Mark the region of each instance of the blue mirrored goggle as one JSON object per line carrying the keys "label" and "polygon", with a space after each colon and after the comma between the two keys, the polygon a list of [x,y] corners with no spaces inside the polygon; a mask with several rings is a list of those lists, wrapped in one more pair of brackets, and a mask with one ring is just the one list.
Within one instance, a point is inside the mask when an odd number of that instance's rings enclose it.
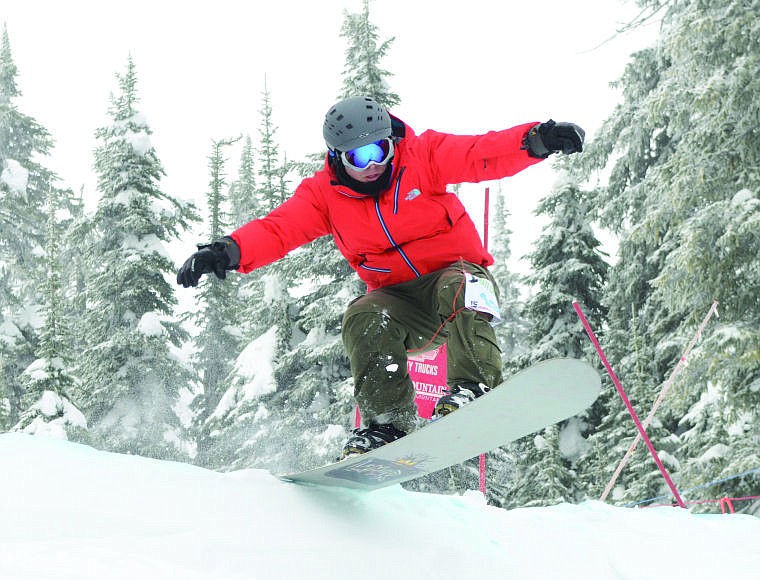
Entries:
{"label": "blue mirrored goggle", "polygon": [[386,165],[393,156],[394,148],[393,142],[391,138],[385,138],[363,146],[341,153],[341,158],[344,164],[354,170],[360,172],[365,170],[372,165]]}

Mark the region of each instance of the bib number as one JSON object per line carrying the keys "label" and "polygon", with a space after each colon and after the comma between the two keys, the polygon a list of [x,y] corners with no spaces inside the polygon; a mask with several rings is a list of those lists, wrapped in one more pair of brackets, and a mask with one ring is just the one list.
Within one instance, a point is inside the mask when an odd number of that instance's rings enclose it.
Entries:
{"label": "bib number", "polygon": [[492,316],[491,324],[495,325],[501,322],[500,310],[493,283],[489,280],[484,278],[479,278],[471,274],[466,274],[465,297],[465,308],[476,311],[488,314]]}

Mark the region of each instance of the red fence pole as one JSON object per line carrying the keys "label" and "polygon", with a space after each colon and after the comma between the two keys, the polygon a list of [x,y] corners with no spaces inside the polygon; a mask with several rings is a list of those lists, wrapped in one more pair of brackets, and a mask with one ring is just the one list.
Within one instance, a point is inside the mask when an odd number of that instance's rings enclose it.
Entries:
{"label": "red fence pole", "polygon": [[731,514],[735,513],[731,498],[725,497],[720,500],[721,513],[725,514],[727,510]]}
{"label": "red fence pole", "polygon": [[486,186],[485,191],[484,221],[483,237],[484,241],[484,247],[488,252],[489,228],[490,201],[490,188]]}
{"label": "red fence pole", "polygon": [[[490,200],[490,187],[485,187],[484,214],[484,222],[483,237],[485,250],[488,251],[489,228]],[[486,497],[486,476],[487,472],[486,455],[482,454],[479,459],[479,487],[482,494]]]}

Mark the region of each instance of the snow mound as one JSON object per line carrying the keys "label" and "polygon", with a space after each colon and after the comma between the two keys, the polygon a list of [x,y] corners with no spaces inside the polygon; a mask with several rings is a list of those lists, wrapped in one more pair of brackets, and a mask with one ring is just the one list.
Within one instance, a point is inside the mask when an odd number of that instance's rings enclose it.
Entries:
{"label": "snow mound", "polygon": [[81,445],[46,437],[17,434],[0,434],[0,578],[7,580],[166,579],[285,579],[318,578],[406,579],[431,578],[585,579],[754,579],[760,566],[760,519],[745,515],[695,515],[677,508],[629,509],[613,507],[598,502],[508,511],[486,505],[478,492],[455,497],[408,492],[397,486],[375,492],[309,487],[285,483],[264,471],[248,470],[223,474],[184,464],[103,452]]}

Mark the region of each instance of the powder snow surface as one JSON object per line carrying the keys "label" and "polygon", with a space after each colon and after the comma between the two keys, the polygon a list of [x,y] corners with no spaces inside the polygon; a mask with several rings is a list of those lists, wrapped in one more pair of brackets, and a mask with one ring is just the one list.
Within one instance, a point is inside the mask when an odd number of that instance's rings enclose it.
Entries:
{"label": "powder snow surface", "polygon": [[595,502],[508,511],[486,505],[477,491],[457,497],[408,492],[397,486],[374,492],[308,487],[282,482],[263,470],[247,470],[222,474],[188,465],[104,452],[50,437],[0,434],[0,576],[3,580],[214,579],[336,579],[521,579],[646,580],[667,578],[757,580],[760,567],[760,519],[746,515],[695,515],[678,508],[626,509]]}

